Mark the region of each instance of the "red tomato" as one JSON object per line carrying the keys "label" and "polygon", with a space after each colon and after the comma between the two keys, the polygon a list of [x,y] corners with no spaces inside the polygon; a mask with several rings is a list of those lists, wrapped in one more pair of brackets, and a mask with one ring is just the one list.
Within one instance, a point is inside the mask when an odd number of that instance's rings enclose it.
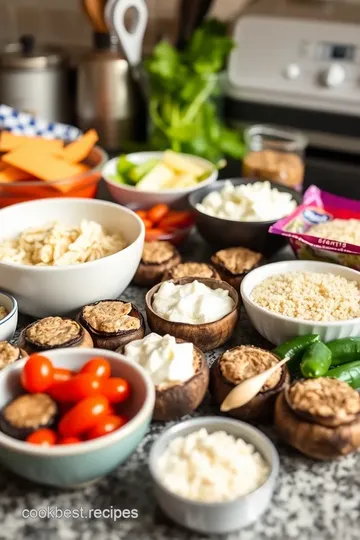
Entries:
{"label": "red tomato", "polygon": [[78,374],[66,381],[54,383],[48,390],[48,394],[56,401],[63,402],[76,402],[88,397],[102,393],[100,390],[100,384],[101,378],[100,378],[93,374],[87,373],[81,373],[83,374]]}
{"label": "red tomato", "polygon": [[54,368],[50,360],[46,357],[39,354],[33,354],[28,359],[23,368],[21,375],[21,383],[25,390],[31,393],[45,392],[50,387],[53,382],[53,378]]}
{"label": "red tomato", "polygon": [[56,444],[57,436],[56,432],[54,430],[43,428],[36,431],[31,434],[26,438],[26,442],[43,446],[52,446]]}
{"label": "red tomato", "polygon": [[76,444],[82,442],[82,440],[78,437],[72,436],[68,436],[70,437],[64,437],[59,439],[57,443],[59,445]]}
{"label": "red tomato", "polygon": [[111,374],[111,367],[109,362],[105,358],[99,357],[94,357],[87,362],[80,370],[79,373],[81,374],[85,373],[89,373],[94,375],[98,377],[103,377],[108,378]]}
{"label": "red tomato", "polygon": [[78,436],[92,429],[102,417],[106,416],[108,413],[109,401],[103,396],[99,395],[84,399],[78,403],[63,416],[58,425],[58,431],[61,437],[67,437]]}
{"label": "red tomato", "polygon": [[112,377],[106,380],[103,380],[101,384],[101,394],[107,398],[110,403],[119,403],[125,401],[129,397],[130,393],[130,385],[125,379]]}
{"label": "red tomato", "polygon": [[128,419],[124,416],[108,415],[99,420],[99,422],[88,432],[86,436],[87,440],[98,438],[110,433],[118,429],[127,423]]}
{"label": "red tomato", "polygon": [[56,382],[63,382],[68,380],[72,378],[75,374],[74,372],[68,369],[62,368],[55,368],[53,374],[53,381]]}
{"label": "red tomato", "polygon": [[180,228],[185,228],[189,226],[193,223],[193,218],[191,213],[186,211],[171,211],[166,217],[159,222],[158,226],[164,230],[169,231]]}
{"label": "red tomato", "polygon": [[145,240],[148,241],[154,241],[166,234],[166,231],[163,230],[159,228],[155,228],[151,229],[147,229],[145,235]]}
{"label": "red tomato", "polygon": [[166,204],[162,204],[160,203],[150,208],[147,214],[147,218],[154,224],[156,224],[166,216],[169,212],[169,208]]}

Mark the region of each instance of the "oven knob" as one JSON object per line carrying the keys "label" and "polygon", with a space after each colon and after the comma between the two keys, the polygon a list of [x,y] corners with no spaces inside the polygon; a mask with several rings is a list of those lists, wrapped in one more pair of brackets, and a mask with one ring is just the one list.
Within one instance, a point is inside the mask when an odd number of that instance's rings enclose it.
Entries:
{"label": "oven knob", "polygon": [[300,69],[298,65],[293,63],[291,64],[289,64],[285,69],[284,74],[286,78],[290,80],[294,80],[298,78],[300,74]]}
{"label": "oven knob", "polygon": [[345,80],[346,76],[345,69],[339,64],[333,64],[323,73],[323,81],[326,87],[337,87],[341,85]]}

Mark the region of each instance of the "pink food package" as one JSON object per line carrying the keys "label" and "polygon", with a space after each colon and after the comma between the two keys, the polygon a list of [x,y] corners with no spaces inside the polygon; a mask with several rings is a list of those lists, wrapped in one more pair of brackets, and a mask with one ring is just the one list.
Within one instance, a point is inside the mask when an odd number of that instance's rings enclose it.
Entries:
{"label": "pink food package", "polygon": [[353,200],[338,196],[322,191],[314,185],[308,188],[304,195],[303,201],[290,216],[282,219],[269,228],[269,232],[287,237],[296,256],[301,259],[326,261],[340,264],[360,270],[360,245],[356,245],[342,241],[318,237],[307,233],[315,225],[337,219],[348,220],[360,220],[360,201]]}

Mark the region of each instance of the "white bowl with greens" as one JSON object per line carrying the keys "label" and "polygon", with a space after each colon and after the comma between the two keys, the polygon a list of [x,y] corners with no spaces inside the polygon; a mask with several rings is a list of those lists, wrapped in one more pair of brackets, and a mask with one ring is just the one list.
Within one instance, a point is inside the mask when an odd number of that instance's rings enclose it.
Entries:
{"label": "white bowl with greens", "polygon": [[168,151],[154,151],[133,153],[117,157],[107,162],[103,169],[102,174],[111,195],[115,201],[132,208],[146,208],[158,203],[170,204],[186,198],[188,194],[216,181],[218,176],[218,169],[209,161],[196,156]]}

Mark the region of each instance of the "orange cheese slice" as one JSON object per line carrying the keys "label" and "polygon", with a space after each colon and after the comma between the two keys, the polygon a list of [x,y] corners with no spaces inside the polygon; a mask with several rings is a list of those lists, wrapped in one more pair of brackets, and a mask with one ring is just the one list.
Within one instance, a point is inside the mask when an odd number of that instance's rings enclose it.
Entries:
{"label": "orange cheese slice", "polygon": [[10,166],[3,166],[5,167],[0,170],[0,183],[9,183],[17,181],[28,180],[32,178],[33,178],[33,176],[27,172],[15,167],[8,165]]}
{"label": "orange cheese slice", "polygon": [[98,133],[93,129],[91,129],[74,141],[65,146],[61,155],[67,162],[74,163],[78,163],[84,160],[88,156],[98,140]]}
{"label": "orange cheese slice", "polygon": [[56,153],[60,153],[63,148],[63,141],[59,139],[47,139],[40,137],[32,137],[20,135],[15,135],[8,131],[2,131],[0,138],[0,152],[4,152],[11,151],[15,149],[19,148],[25,145],[31,144],[38,151],[51,151]]}
{"label": "orange cheese slice", "polygon": [[[35,152],[32,146],[25,145],[6,154],[1,158],[5,163],[18,168],[44,181],[49,182],[57,180],[65,180],[89,170],[86,166],[78,164],[72,164],[67,162],[63,159],[49,152]],[[53,187],[65,193],[73,188],[77,181],[76,179],[74,182],[64,182],[53,185]]]}

